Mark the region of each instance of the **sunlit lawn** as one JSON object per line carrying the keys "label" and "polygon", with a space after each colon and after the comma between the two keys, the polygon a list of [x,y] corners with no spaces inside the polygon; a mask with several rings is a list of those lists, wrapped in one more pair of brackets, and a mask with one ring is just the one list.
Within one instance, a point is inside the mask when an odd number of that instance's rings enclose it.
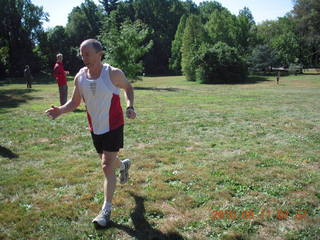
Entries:
{"label": "sunlit lawn", "polygon": [[[320,239],[320,167],[320,75],[305,75],[300,76],[281,77],[279,86],[274,83],[275,78],[252,78],[250,83],[235,85],[204,85],[185,81],[183,77],[161,77],[147,78],[134,84],[137,119],[128,121],[125,128],[125,147],[120,154],[121,158],[130,158],[133,162],[129,183],[118,187],[115,194],[111,228],[96,231],[90,221],[98,212],[103,201],[102,184],[103,179],[99,161],[91,142],[83,104],[77,111],[53,121],[47,118],[42,112],[53,104],[58,105],[58,94],[56,83],[34,85],[32,90],[26,89],[24,84],[0,84],[0,190],[0,239],[184,239]],[[69,95],[71,95],[73,82],[69,81]]]}

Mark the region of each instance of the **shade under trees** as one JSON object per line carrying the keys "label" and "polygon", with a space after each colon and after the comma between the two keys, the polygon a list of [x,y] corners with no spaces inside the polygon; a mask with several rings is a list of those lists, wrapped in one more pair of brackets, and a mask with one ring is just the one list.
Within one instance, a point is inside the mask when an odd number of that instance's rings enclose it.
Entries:
{"label": "shade under trees", "polygon": [[[198,80],[202,82],[208,82],[209,71],[203,71],[206,80],[199,79],[200,73],[195,71],[202,60],[201,68],[211,65],[202,63],[207,59],[210,63],[220,50],[225,53],[236,54],[235,58],[243,61],[253,69],[264,68],[263,65],[284,66],[289,66],[294,63],[306,67],[319,67],[320,57],[320,19],[320,2],[316,0],[295,0],[293,10],[279,19],[256,24],[249,9],[244,7],[236,16],[216,1],[205,1],[197,5],[190,0],[100,0],[98,5],[92,0],[86,0],[81,4],[73,8],[69,15],[67,25],[44,30],[41,25],[49,16],[44,12],[42,7],[35,6],[31,0],[1,0],[2,6],[7,6],[0,9],[0,76],[21,76],[24,65],[29,64],[33,72],[43,71],[51,73],[57,52],[63,52],[66,68],[74,74],[83,66],[81,59],[77,57],[80,43],[87,38],[100,38],[109,50],[107,60],[113,61],[118,67],[128,65],[133,69],[138,69],[132,76],[136,77],[143,72],[147,74],[179,74],[183,72],[189,80]],[[192,31],[188,25],[187,21],[196,23]],[[139,34],[143,36],[139,41],[135,34]],[[121,52],[119,49],[125,48],[123,44],[129,49]],[[122,43],[116,42],[116,38],[123,39]],[[129,33],[131,41],[125,38]],[[122,56],[122,62],[117,55]]]}

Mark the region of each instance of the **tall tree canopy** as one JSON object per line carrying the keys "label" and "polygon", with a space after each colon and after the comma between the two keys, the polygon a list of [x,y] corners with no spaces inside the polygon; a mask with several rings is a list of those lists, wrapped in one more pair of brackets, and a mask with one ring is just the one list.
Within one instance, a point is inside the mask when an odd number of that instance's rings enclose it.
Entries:
{"label": "tall tree canopy", "polygon": [[169,60],[171,53],[171,43],[174,38],[178,24],[182,15],[192,11],[194,6],[191,1],[184,2],[177,0],[134,0],[130,1],[119,2],[117,9],[110,14],[112,18],[115,18],[115,23],[119,25],[127,19],[133,22],[139,20],[148,26],[154,33],[148,37],[153,41],[153,46],[148,53],[144,56],[143,60],[145,67],[145,72],[149,74],[161,74],[169,72]]}
{"label": "tall tree canopy", "polygon": [[101,40],[106,49],[105,51],[106,55],[106,61],[112,65],[121,69],[125,72],[126,76],[131,80],[137,79],[139,75],[143,74],[143,64],[141,60],[143,56],[147,53],[152,46],[152,40],[146,41],[147,38],[151,33],[147,26],[139,21],[132,23],[129,21],[125,21],[120,27],[120,29],[116,28],[114,24],[110,24],[106,22],[104,27],[105,31],[102,31]]}
{"label": "tall tree canopy", "polygon": [[[42,22],[47,20],[48,14],[44,12],[42,7],[34,6],[30,0],[1,0],[0,17],[1,15],[0,28],[0,69],[6,69],[7,74],[18,76],[23,74],[24,65],[28,64],[33,65],[32,63],[36,57],[33,52],[33,49],[38,38],[42,31]],[[6,72],[2,72],[3,75]]]}
{"label": "tall tree canopy", "polygon": [[[75,6],[69,14],[67,25],[57,27],[43,31],[41,24],[49,18],[42,7],[35,6],[30,0],[0,0],[4,7],[0,9],[1,18],[0,23],[0,75],[8,74],[21,76],[24,65],[28,63],[32,70],[43,70],[50,71],[57,52],[63,52],[66,67],[74,73],[83,65],[77,56],[79,44],[84,40],[90,38],[101,38],[109,46],[111,42],[106,40],[106,33],[113,34],[109,39],[124,39],[118,34],[139,33],[142,28],[136,28],[138,22],[148,30],[144,39],[138,45],[134,45],[136,41],[126,43],[137,47],[142,46],[148,46],[134,61],[140,73],[142,65],[146,74],[156,74],[185,73],[189,80],[195,79],[194,70],[188,73],[186,66],[193,68],[198,67],[193,65],[194,59],[201,55],[206,59],[213,59],[217,52],[231,53],[248,63],[257,55],[257,51],[268,56],[267,51],[271,51],[277,60],[275,64],[287,66],[293,63],[301,63],[307,66],[320,66],[320,4],[319,0],[294,0],[294,9],[283,17],[256,25],[250,10],[246,7],[241,10],[238,15],[234,15],[217,1],[203,1],[198,6],[191,0],[100,0],[98,5],[92,0],[84,0],[79,6]],[[191,15],[195,23],[192,30],[186,24]],[[118,59],[113,54],[120,54],[120,51],[109,51],[109,59]],[[119,42],[114,41],[119,50],[123,46]],[[200,41],[193,42],[201,31]],[[210,66],[209,62],[201,67]],[[147,44],[152,41],[152,46]],[[199,52],[200,45],[203,49]],[[129,22],[133,25],[131,29]],[[267,46],[258,48],[256,46]]]}
{"label": "tall tree canopy", "polygon": [[171,53],[171,57],[169,61],[170,65],[170,69],[173,70],[174,73],[179,74],[181,73],[181,51],[183,36],[185,28],[187,17],[187,15],[183,15],[180,20],[180,22],[177,29],[174,40],[172,42]]}
{"label": "tall tree canopy", "polygon": [[306,65],[312,65],[316,66],[320,65],[320,48],[319,50],[320,42],[320,0],[294,0],[294,8],[292,12],[295,19],[295,25],[300,39],[302,40],[301,43],[303,45],[305,53],[301,57]]}
{"label": "tall tree canopy", "polygon": [[186,21],[186,25],[185,30],[183,35],[181,53],[182,53],[181,60],[181,66],[183,74],[186,76],[187,80],[192,81],[196,81],[196,75],[195,77],[197,67],[195,63],[195,57],[199,48],[201,44],[205,39],[205,32],[202,26],[200,17],[196,15],[190,15]]}
{"label": "tall tree canopy", "polygon": [[68,17],[68,22],[66,26],[66,32],[70,39],[72,46],[76,46],[86,39],[91,38],[96,38],[99,34],[102,24],[102,17],[103,19],[102,9],[97,6],[92,0],[85,0],[80,6],[73,8],[71,12]]}

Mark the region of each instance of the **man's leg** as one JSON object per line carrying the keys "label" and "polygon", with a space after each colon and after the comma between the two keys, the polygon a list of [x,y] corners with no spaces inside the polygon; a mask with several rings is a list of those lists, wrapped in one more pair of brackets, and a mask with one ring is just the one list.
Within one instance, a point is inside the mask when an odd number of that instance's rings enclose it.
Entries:
{"label": "man's leg", "polygon": [[111,203],[116,186],[116,177],[115,172],[116,168],[120,168],[121,163],[117,156],[119,152],[107,152],[105,150],[101,156],[101,160],[102,168],[105,178],[104,183],[104,191],[105,201],[109,203]]}
{"label": "man's leg", "polygon": [[101,162],[102,169],[104,174],[104,202],[102,208],[102,209],[99,214],[94,220],[93,218],[93,223],[98,227],[105,227],[108,223],[110,219],[112,205],[112,201],[116,186],[117,178],[116,180],[115,170],[120,167],[121,163],[117,156],[119,152],[109,152],[103,151],[103,154],[100,154]]}
{"label": "man's leg", "polygon": [[62,85],[64,86],[59,86],[60,102],[61,107],[63,105],[67,102],[68,92],[68,86],[66,85]]}
{"label": "man's leg", "polygon": [[59,86],[59,92],[60,104],[62,107],[63,103],[63,86]]}
{"label": "man's leg", "polygon": [[68,96],[68,87],[66,84],[64,87],[64,92],[63,105],[67,102]]}

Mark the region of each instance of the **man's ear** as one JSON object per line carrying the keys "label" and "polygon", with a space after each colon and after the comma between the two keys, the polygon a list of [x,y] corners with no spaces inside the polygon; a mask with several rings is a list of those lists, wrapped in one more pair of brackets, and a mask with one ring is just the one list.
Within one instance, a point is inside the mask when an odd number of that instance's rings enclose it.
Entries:
{"label": "man's ear", "polygon": [[100,53],[101,59],[104,59],[105,53],[106,52],[102,51]]}

